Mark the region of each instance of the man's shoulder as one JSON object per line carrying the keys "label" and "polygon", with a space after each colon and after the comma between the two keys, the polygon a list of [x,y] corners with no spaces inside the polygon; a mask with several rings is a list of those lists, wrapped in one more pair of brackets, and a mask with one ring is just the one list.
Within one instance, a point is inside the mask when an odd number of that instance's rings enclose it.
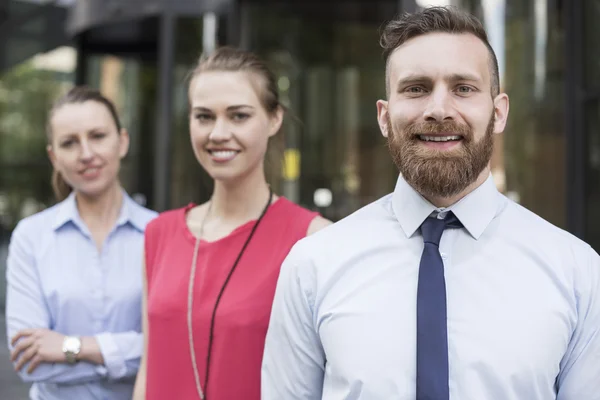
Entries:
{"label": "man's shoulder", "polygon": [[509,230],[515,238],[520,237],[524,240],[534,242],[539,249],[547,248],[560,251],[573,252],[587,252],[592,248],[585,242],[576,236],[516,202],[509,200],[508,206],[506,212],[505,229]]}
{"label": "man's shoulder", "polygon": [[377,235],[381,235],[385,233],[382,229],[386,226],[390,226],[390,222],[395,221],[391,205],[391,194],[383,197],[371,203],[366,205],[340,220],[322,229],[317,232],[302,239],[295,244],[293,251],[297,254],[308,256],[322,254],[334,254],[342,251],[346,253],[355,250],[369,246],[369,241],[365,240],[367,238],[375,239]]}

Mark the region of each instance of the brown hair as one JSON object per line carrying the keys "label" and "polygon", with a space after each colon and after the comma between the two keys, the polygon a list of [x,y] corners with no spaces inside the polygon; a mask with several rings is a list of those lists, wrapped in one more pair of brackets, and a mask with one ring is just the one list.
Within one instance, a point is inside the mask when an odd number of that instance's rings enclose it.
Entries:
{"label": "brown hair", "polygon": [[262,82],[262,87],[258,91],[260,102],[270,116],[280,108],[285,110],[285,107],[280,103],[275,74],[269,69],[265,62],[254,53],[237,48],[225,46],[217,49],[208,55],[204,54],[201,55],[197,65],[192,72],[190,82],[201,73],[213,71],[238,72],[247,72],[255,75],[261,78]]}
{"label": "brown hair", "polygon": [[[56,100],[51,108],[48,117],[47,130],[47,139],[50,146],[52,142],[52,136],[51,121],[54,114],[58,109],[65,105],[83,103],[89,101],[93,101],[104,105],[110,113],[119,134],[122,128],[115,105],[107,98],[102,95],[98,90],[90,88],[86,86],[76,86],[71,89],[65,94]],[[72,190],[72,188],[64,179],[59,171],[53,170],[51,182],[56,200],[60,202],[68,197]]]}
{"label": "brown hair", "polygon": [[488,40],[487,34],[481,22],[474,16],[455,7],[449,6],[447,7],[430,7],[416,13],[405,13],[387,23],[383,30],[380,41],[386,63],[386,86],[389,98],[389,58],[393,51],[410,39],[430,33],[439,32],[455,34],[469,33],[475,36],[481,40],[487,48],[490,56],[491,93],[494,98],[500,91],[498,62],[495,53]]}

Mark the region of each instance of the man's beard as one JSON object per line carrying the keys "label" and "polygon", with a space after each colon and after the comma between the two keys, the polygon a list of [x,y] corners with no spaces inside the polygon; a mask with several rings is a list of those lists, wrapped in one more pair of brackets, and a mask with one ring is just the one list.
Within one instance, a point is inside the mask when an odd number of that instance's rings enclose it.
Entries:
{"label": "man's beard", "polygon": [[[393,160],[405,180],[422,195],[426,197],[450,198],[461,193],[476,180],[489,163],[492,156],[494,143],[493,132],[495,119],[492,113],[484,137],[475,142],[473,130],[468,126],[452,121],[438,123],[426,122],[409,125],[403,132],[395,132],[388,114],[388,147]],[[445,151],[430,149],[423,145],[417,135],[424,134],[459,135],[463,137],[457,148]]]}

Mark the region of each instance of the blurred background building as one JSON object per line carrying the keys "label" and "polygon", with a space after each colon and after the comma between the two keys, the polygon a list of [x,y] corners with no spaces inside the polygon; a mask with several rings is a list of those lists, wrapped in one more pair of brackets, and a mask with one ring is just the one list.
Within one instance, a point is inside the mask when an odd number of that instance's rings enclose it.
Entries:
{"label": "blurred background building", "polygon": [[45,150],[46,113],[53,99],[74,83],[84,83],[98,88],[117,103],[131,136],[131,148],[123,169],[123,185],[140,202],[158,211],[205,200],[211,192],[210,183],[195,159],[188,138],[187,76],[201,52],[227,43],[253,50],[266,59],[277,73],[281,96],[291,111],[280,139],[284,154],[274,151],[267,168],[273,186],[288,198],[337,220],[392,190],[397,175],[377,126],[375,101],[384,97],[384,65],[378,43],[380,25],[399,12],[433,4],[453,4],[473,12],[484,21],[499,60],[502,86],[512,100],[507,132],[499,138],[493,161],[493,174],[500,191],[559,226],[579,236],[600,249],[600,0],[335,0],[329,1],[303,0],[0,0],[0,243],[0,266],[4,264],[7,239],[18,220],[53,203],[49,181],[51,169]]}
{"label": "blurred background building", "polygon": [[[266,59],[277,74],[281,96],[292,112],[280,137],[283,154],[274,153],[268,165],[269,179],[278,192],[309,208],[317,209],[335,221],[392,190],[397,175],[377,126],[375,101],[384,97],[384,64],[378,44],[380,24],[399,12],[429,5],[458,5],[483,19],[499,61],[503,89],[510,95],[511,107],[506,133],[498,139],[492,170],[498,188],[510,197],[555,224],[579,236],[600,251],[600,23],[600,0],[329,0],[0,0],[0,312],[4,309],[5,261],[9,234],[20,219],[54,203],[49,182],[51,169],[45,150],[46,113],[53,99],[74,83],[93,85],[116,102],[131,136],[131,148],[123,168],[122,184],[139,202],[158,211],[208,199],[211,184],[195,160],[188,138],[187,76],[201,52],[227,43],[253,50]],[[3,398],[8,390],[2,375]]]}

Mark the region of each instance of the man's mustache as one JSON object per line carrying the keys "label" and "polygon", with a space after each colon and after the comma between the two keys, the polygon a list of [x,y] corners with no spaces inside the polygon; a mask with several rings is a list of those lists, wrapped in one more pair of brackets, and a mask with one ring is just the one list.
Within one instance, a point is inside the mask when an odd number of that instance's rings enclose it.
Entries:
{"label": "man's mustache", "polygon": [[439,122],[425,122],[412,124],[405,128],[404,133],[412,137],[416,137],[420,135],[442,135],[460,136],[468,140],[472,138],[472,131],[468,126],[452,121]]}

